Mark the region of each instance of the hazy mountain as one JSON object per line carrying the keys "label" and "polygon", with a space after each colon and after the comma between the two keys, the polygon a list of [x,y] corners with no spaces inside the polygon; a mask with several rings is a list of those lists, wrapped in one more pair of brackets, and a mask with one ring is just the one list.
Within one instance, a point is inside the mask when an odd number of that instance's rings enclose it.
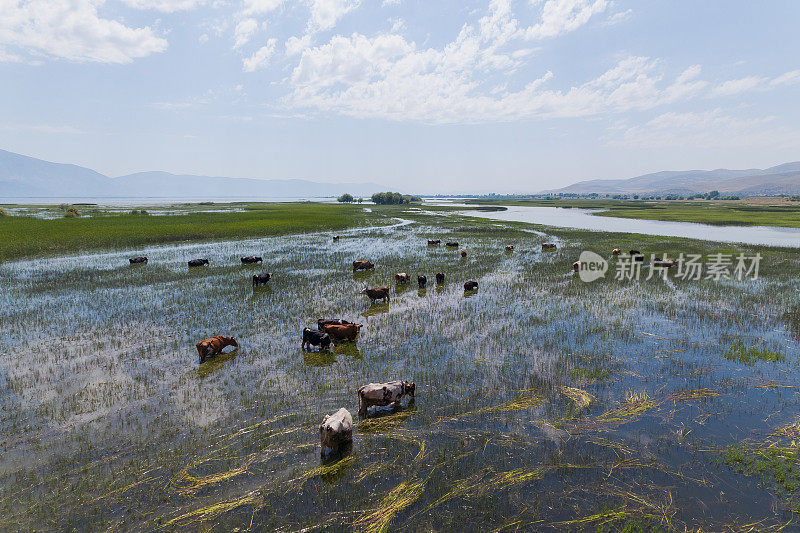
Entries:
{"label": "hazy mountain", "polygon": [[648,174],[628,179],[606,180],[593,180],[581,182],[559,189],[545,192],[620,194],[684,194],[703,193],[716,190],[726,194],[751,195],[800,194],[800,162],[792,162],[765,169],[732,170],[722,169],[713,170],[665,171]]}
{"label": "hazy mountain", "polygon": [[306,197],[337,196],[345,192],[358,196],[369,196],[375,192],[386,191],[387,187],[372,183],[352,183],[344,184],[320,183],[298,179],[288,179],[284,180],[177,175],[165,172],[142,172],[114,178],[108,177],[90,169],[74,165],[55,163],[0,150],[0,198],[25,197],[198,197],[206,198],[245,197]]}

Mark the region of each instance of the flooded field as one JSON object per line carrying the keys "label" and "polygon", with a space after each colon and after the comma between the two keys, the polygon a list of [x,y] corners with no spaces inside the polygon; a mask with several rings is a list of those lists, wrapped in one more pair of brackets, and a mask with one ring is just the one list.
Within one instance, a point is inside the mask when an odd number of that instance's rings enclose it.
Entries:
{"label": "flooded field", "polygon": [[[562,230],[397,210],[385,226],[343,232],[335,244],[326,233],[208,244],[172,245],[139,250],[3,263],[0,270],[0,530],[345,530],[638,530],[764,531],[800,528],[800,428],[797,423],[800,340],[800,260],[796,249],[744,247],[678,239]],[[762,253],[759,280],[613,280],[612,248],[660,254]],[[359,419],[356,391],[363,384],[394,379],[414,380],[417,397],[405,408]],[[339,343],[331,353],[300,350],[300,334],[320,317],[343,318],[365,324],[356,343]],[[322,418],[344,406],[354,415],[352,452],[335,462],[321,462],[318,429]],[[586,284],[571,274],[571,265],[585,249],[608,257],[612,267],[608,277]],[[215,334],[236,336],[241,347],[199,365],[194,343]],[[391,302],[371,305],[359,290],[390,284]],[[353,273],[350,264],[358,258],[376,262],[375,271]],[[261,270],[274,274],[267,286],[252,288],[250,277]],[[427,237],[459,242],[459,249],[425,245]],[[242,255],[263,255],[264,267],[240,265]],[[207,257],[211,266],[188,270],[186,260]],[[410,272],[412,284],[395,287],[394,273]],[[133,255],[148,255],[148,265],[128,266]],[[427,274],[428,289],[417,289],[415,275]],[[541,252],[544,241],[558,242],[557,252]],[[465,294],[466,280],[477,280],[479,289]],[[441,270],[446,282],[437,286],[432,277]]]}

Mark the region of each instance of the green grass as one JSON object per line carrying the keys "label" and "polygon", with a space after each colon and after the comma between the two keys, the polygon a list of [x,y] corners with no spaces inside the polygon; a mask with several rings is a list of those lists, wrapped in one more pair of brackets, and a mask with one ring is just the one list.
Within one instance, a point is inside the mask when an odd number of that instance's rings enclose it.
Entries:
{"label": "green grass", "polygon": [[372,222],[378,218],[365,216],[363,208],[357,206],[303,203],[245,205],[244,212],[194,213],[159,216],[146,216],[126,214],[107,216],[46,219],[12,216],[0,217],[0,261],[22,258],[76,253],[83,251],[128,248],[174,242],[236,239],[342,229]]}
{"label": "green grass", "polygon": [[603,209],[594,215],[624,218],[702,223],[712,225],[736,225],[759,226],[800,227],[800,206],[787,205],[783,206],[757,205],[735,202],[667,201],[609,200],[604,199],[592,200],[531,200],[490,201],[486,200],[474,200],[469,203],[488,203],[500,205],[527,206],[544,206],[568,208]]}
{"label": "green grass", "polygon": [[754,346],[747,347],[741,342],[735,342],[724,354],[725,359],[741,363],[752,366],[758,361],[777,362],[782,362],[786,359],[782,353],[768,350]]}

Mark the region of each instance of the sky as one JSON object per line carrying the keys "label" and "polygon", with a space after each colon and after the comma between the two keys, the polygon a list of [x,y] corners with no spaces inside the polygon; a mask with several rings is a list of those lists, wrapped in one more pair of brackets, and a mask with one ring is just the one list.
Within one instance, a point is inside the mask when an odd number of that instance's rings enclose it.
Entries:
{"label": "sky", "polygon": [[111,176],[149,170],[231,177],[300,178],[330,182],[374,182],[417,193],[534,192],[595,178],[624,178],[661,170],[766,167],[800,159],[800,1],[694,0],[441,0],[0,0],[0,148],[48,160],[79,164]]}

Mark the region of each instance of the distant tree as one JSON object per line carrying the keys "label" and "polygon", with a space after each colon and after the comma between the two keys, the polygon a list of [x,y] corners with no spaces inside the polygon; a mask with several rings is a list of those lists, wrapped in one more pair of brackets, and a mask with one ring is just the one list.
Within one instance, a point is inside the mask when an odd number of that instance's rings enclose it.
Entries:
{"label": "distant tree", "polygon": [[717,190],[712,190],[707,194],[707,198],[710,199],[718,198],[720,196],[720,192]]}
{"label": "distant tree", "polygon": [[351,195],[347,193],[344,194],[338,197],[337,201],[341,203],[351,203],[354,201],[354,197]]}
{"label": "distant tree", "polygon": [[66,218],[76,218],[81,216],[81,213],[74,207],[68,207],[65,212],[63,216]]}
{"label": "distant tree", "polygon": [[4,217],[8,216],[8,214],[6,210],[0,207],[0,217]]}
{"label": "distant tree", "polygon": [[360,196],[357,200],[357,203],[361,204],[363,202],[363,198],[361,197]]}
{"label": "distant tree", "polygon": [[421,202],[421,198],[416,196],[407,195],[403,195],[397,192],[381,192],[373,194],[371,198],[374,203],[378,205],[395,205],[408,204],[414,202]]}

